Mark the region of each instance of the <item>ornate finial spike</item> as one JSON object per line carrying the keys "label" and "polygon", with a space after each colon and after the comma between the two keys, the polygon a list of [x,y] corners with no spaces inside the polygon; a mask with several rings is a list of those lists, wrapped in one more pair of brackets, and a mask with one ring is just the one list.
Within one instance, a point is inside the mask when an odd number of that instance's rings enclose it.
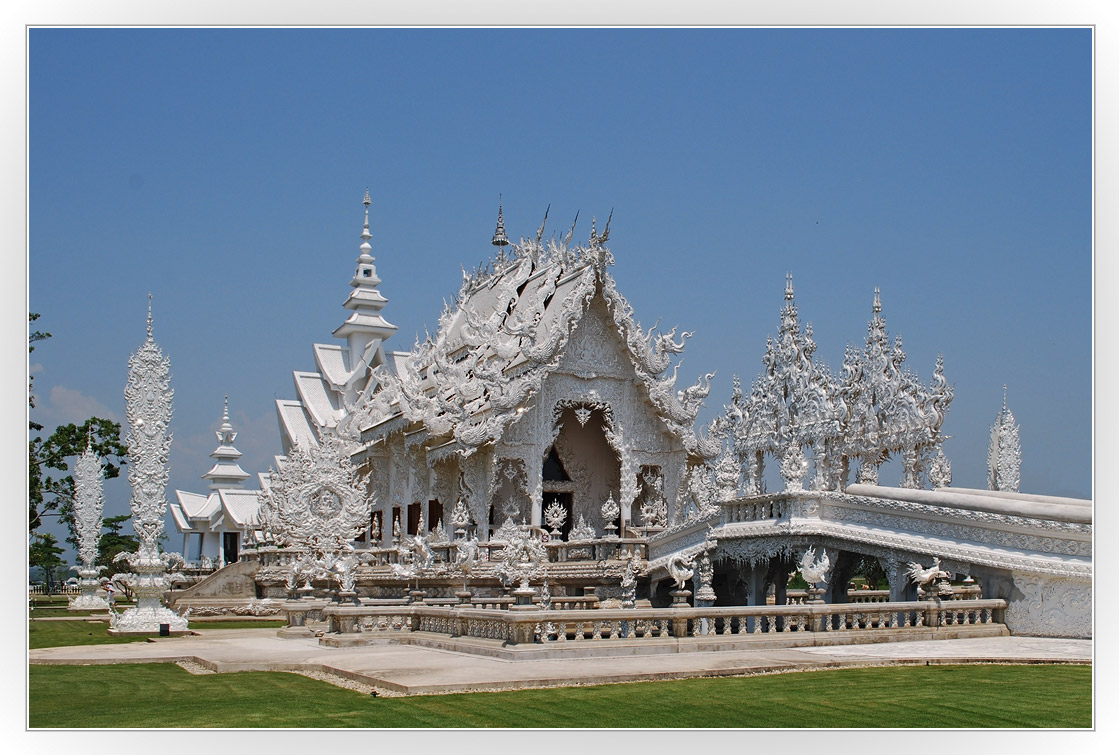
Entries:
{"label": "ornate finial spike", "polygon": [[1004,384],[1004,389],[1003,404],[1002,409],[1004,416],[1007,410],[1007,386],[1008,385]]}
{"label": "ornate finial spike", "polygon": [[791,271],[786,273],[786,278],[785,299],[789,301],[793,300],[794,296],[793,280]]}
{"label": "ornate finial spike", "polygon": [[87,451],[91,451],[92,447],[92,424],[87,429]]}
{"label": "ornate finial spike", "polygon": [[148,303],[147,326],[147,332],[148,340],[153,340],[152,313],[152,295],[150,291],[148,294]]}
{"label": "ornate finial spike", "polygon": [[363,199],[363,203],[367,208],[371,204],[371,200],[368,188],[366,188]]}
{"label": "ornate finial spike", "polygon": [[223,421],[228,422],[229,418],[228,411],[229,402],[228,401],[228,394],[226,394],[224,400]]}
{"label": "ornate finial spike", "polygon": [[540,227],[538,229],[536,236],[536,240],[538,243],[541,241],[544,231],[546,223],[547,218],[550,210],[550,202],[546,209],[546,211]]}
{"label": "ornate finial spike", "polygon": [[509,242],[504,229],[502,199],[499,193],[499,214],[495,231],[491,244],[495,246],[500,247],[508,246]]}
{"label": "ornate finial spike", "polygon": [[877,285],[874,289],[874,299],[873,306],[872,310],[874,314],[879,314],[881,311],[880,291]]}

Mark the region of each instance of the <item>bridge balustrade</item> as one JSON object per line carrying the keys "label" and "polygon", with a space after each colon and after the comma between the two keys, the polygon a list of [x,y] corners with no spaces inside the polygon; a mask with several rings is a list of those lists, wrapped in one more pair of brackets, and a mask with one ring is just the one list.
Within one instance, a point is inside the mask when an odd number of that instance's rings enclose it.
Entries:
{"label": "bridge balustrade", "polygon": [[930,628],[1002,626],[1007,601],[999,599],[975,599],[965,601],[933,600],[886,603],[640,609],[490,610],[473,607],[407,606],[372,607],[332,605],[320,609],[330,631],[344,634],[364,632],[396,633],[419,632],[497,640],[509,645],[561,643],[590,641],[676,639],[706,637],[734,638],[821,633],[831,635],[893,631],[892,639],[903,639],[908,632],[925,638]]}

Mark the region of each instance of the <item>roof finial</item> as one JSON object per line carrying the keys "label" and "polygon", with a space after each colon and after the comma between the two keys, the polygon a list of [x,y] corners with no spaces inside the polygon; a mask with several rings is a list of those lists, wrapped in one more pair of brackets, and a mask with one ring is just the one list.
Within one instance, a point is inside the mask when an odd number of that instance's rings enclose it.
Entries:
{"label": "roof finial", "polygon": [[365,207],[363,231],[361,235],[363,242],[360,248],[363,254],[368,254],[371,250],[371,245],[368,243],[371,236],[369,225],[369,206],[371,202],[369,191],[366,189],[363,199],[363,204]]}
{"label": "roof finial", "polygon": [[499,214],[494,235],[491,243],[495,246],[502,247],[509,245],[509,241],[504,228],[503,218],[502,197],[499,193]]}
{"label": "roof finial", "polygon": [[876,286],[874,289],[874,298],[872,310],[873,314],[879,314],[882,308],[880,298],[880,292],[879,287]]}
{"label": "roof finial", "polygon": [[153,340],[152,313],[152,295],[150,291],[148,293],[148,304],[147,327],[147,332],[148,340]]}
{"label": "roof finial", "polygon": [[228,408],[229,404],[228,399],[228,394],[226,394],[224,398],[223,422],[228,423],[229,419]]}
{"label": "roof finial", "polygon": [[1005,416],[1007,409],[1007,386],[1008,385],[1004,384],[1004,389],[1003,402],[1002,411]]}
{"label": "roof finial", "polygon": [[784,297],[787,301],[792,301],[794,297],[793,277],[791,272],[786,272],[786,285]]}
{"label": "roof finial", "polygon": [[540,227],[538,229],[536,236],[536,240],[538,243],[541,241],[544,231],[546,223],[547,218],[550,210],[550,202],[546,209],[546,211]]}
{"label": "roof finial", "polygon": [[87,428],[87,451],[92,451],[92,423]]}

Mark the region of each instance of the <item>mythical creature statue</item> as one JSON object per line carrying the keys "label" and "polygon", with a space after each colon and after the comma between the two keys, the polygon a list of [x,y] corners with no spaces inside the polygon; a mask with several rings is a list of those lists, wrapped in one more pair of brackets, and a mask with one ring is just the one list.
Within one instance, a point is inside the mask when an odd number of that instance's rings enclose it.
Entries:
{"label": "mythical creature statue", "polygon": [[939,557],[934,557],[931,567],[925,568],[921,564],[909,561],[907,575],[909,579],[927,592],[929,591],[927,586],[939,581],[945,581],[951,579],[951,574],[940,568],[941,562]]}
{"label": "mythical creature statue", "polygon": [[675,582],[678,590],[683,590],[686,582],[694,576],[694,557],[685,558],[682,554],[674,554],[670,560],[667,567],[670,575]]}
{"label": "mythical creature statue", "polygon": [[806,550],[799,563],[799,571],[806,582],[810,585],[814,585],[825,580],[827,573],[831,566],[829,557],[826,551],[822,552],[817,560],[815,547]]}
{"label": "mythical creature statue", "polygon": [[422,534],[418,533],[411,540],[410,547],[413,554],[413,562],[420,570],[428,570],[432,568],[434,561],[434,553],[429,544],[427,537]]}
{"label": "mythical creature statue", "polygon": [[472,573],[478,559],[478,539],[472,535],[469,539],[465,539],[458,541],[457,546],[455,564],[456,568],[464,574],[464,576]]}

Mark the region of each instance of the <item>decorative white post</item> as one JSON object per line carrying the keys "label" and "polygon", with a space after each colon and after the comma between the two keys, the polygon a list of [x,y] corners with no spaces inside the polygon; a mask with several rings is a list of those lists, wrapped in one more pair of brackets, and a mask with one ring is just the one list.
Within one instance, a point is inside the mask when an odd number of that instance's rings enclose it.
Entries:
{"label": "decorative white post", "polygon": [[124,578],[136,596],[136,605],[119,614],[111,614],[111,634],[157,633],[164,624],[174,633],[188,630],[188,620],[162,605],[161,598],[171,583],[164,570],[170,563],[182,560],[179,554],[159,553],[158,540],[163,532],[166,507],[165,490],[168,479],[167,459],[171,438],[168,428],[172,412],[173,391],[170,387],[170,363],[152,336],[151,298],[149,293],[149,310],[147,324],[147,339],[129,359],[129,378],[125,388],[126,414],[130,429],[127,440],[129,448],[129,481],[133,492],[130,502],[133,524],[139,546],[137,553],[119,554],[117,559],[127,558],[133,572]]}
{"label": "decorative white post", "polygon": [[1018,492],[1020,481],[1021,457],[1021,447],[1019,439],[1019,428],[1015,423],[1015,418],[1006,403],[1006,387],[1004,384],[1004,397],[1002,409],[991,430],[989,453],[989,489],[999,491]]}
{"label": "decorative white post", "polygon": [[99,584],[98,575],[105,568],[94,566],[99,547],[100,532],[102,527],[103,496],[102,485],[103,477],[100,457],[92,451],[91,437],[87,437],[87,447],[76,463],[74,474],[75,494],[73,508],[74,521],[82,564],[73,568],[79,574],[81,594],[71,599],[68,608],[72,610],[108,609],[108,600],[95,594]]}

